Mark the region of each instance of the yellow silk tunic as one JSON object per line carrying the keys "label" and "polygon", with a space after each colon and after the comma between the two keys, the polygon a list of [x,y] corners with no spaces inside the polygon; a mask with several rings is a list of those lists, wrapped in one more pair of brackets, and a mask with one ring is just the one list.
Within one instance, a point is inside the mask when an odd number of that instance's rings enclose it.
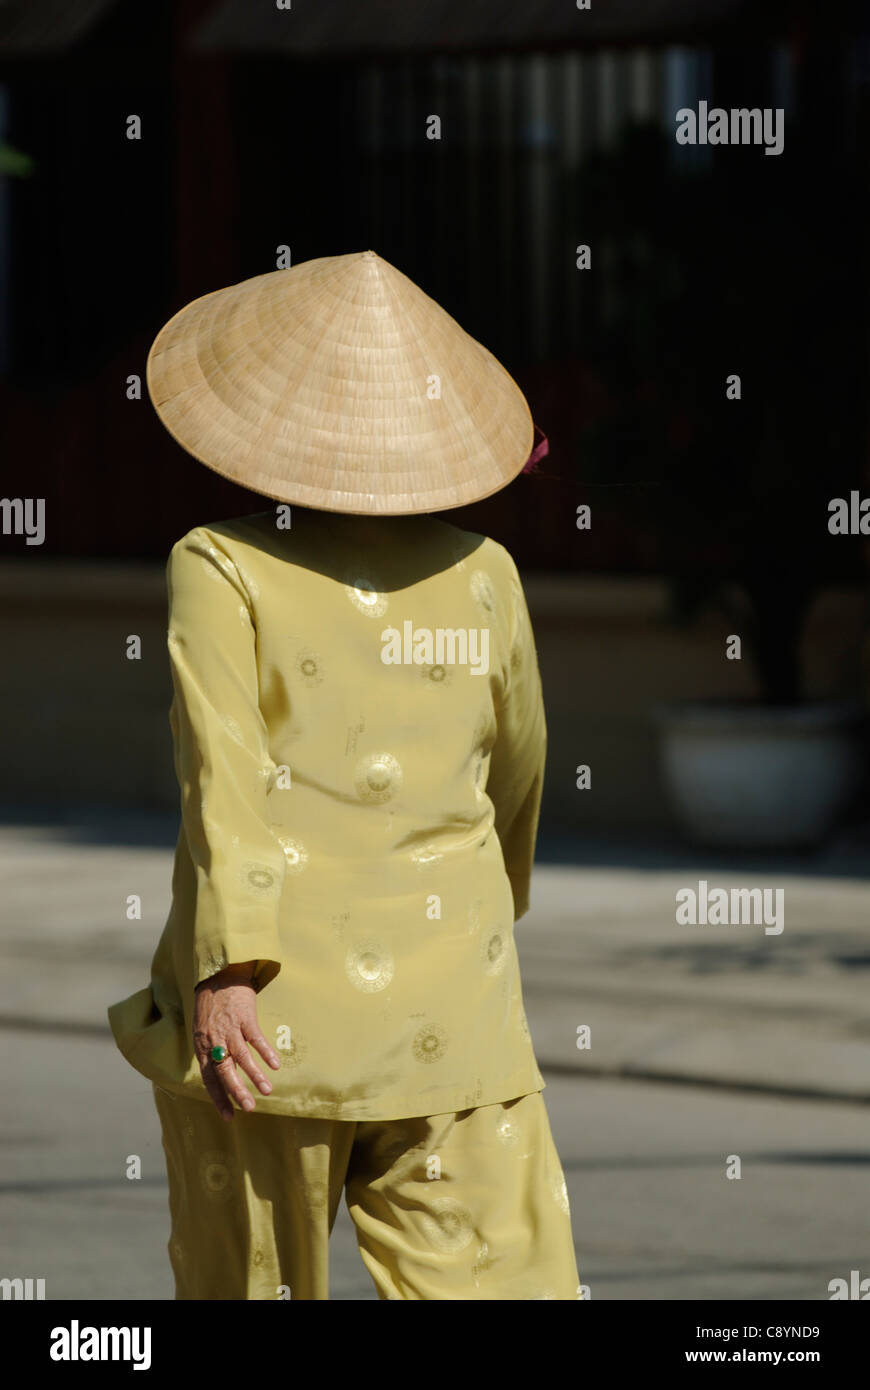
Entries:
{"label": "yellow silk tunic", "polygon": [[546,726],[533,633],[516,565],[500,543],[428,516],[356,517],[293,507],[289,529],[278,527],[289,507],[193,528],[170,553],[168,651],[175,690],[170,715],[183,816],[174,861],[172,906],[152,964],[151,985],[108,1010],[116,1043],[134,1068],[167,1090],[207,1098],[191,1042],[194,986],[231,963],[257,960],[258,1021],[284,1063],[279,1072],[263,1066],[275,1089],[256,1099],[259,1112],[358,1121],[438,1114],[496,1103],[543,1089],[524,1012],[513,925],[527,910],[546,752]]}

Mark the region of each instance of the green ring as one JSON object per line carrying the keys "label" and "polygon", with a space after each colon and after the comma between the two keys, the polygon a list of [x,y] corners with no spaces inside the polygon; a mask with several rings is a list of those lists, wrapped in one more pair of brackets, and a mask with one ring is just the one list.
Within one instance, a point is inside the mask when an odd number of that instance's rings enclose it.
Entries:
{"label": "green ring", "polygon": [[219,1063],[225,1060],[229,1054],[227,1049],[220,1045],[219,1045],[212,1048],[210,1054],[211,1058],[214,1062]]}

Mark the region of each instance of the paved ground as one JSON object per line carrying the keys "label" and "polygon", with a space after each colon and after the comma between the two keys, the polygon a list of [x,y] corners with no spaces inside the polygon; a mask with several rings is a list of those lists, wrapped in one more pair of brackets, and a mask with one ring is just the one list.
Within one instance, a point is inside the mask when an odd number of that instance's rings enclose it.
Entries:
{"label": "paved ground", "polygon": [[[586,862],[572,869],[544,864],[536,873],[534,910],[517,927],[530,1026],[548,1085],[545,1094],[571,1197],[580,1272],[594,1299],[825,1299],[829,1281],[857,1268],[870,1277],[870,1219],[866,1197],[870,1144],[870,1026],[866,987],[870,957],[870,856],[861,851],[803,864],[719,862],[678,851],[601,851],[586,846]],[[104,1005],[141,985],[168,904],[171,836],[165,824],[96,819],[90,827],[0,827],[0,890],[5,912],[0,945],[0,1040],[6,1076],[0,1183],[0,1275],[46,1277],[48,1298],[172,1298],[165,1249],[167,1217],[162,1155],[148,1086],[117,1055],[106,1031]],[[775,937],[758,926],[688,927],[675,924],[675,892],[702,879],[721,886],[785,886],[785,930]],[[348,1300],[374,1298],[343,1208],[333,1240],[333,1297]],[[143,921],[127,922],[124,903],[131,892],[142,895]],[[127,1154],[143,1157],[142,1181],[125,1178]],[[729,1154],[742,1159],[740,1180],[725,1177]],[[577,1027],[590,1026],[592,1047],[577,1051]]]}

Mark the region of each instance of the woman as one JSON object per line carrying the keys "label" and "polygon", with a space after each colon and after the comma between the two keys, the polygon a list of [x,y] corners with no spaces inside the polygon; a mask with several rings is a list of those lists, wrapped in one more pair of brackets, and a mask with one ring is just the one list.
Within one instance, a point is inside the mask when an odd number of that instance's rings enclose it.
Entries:
{"label": "woman", "polygon": [[207,466],[283,504],[249,517],[195,527],[172,547],[168,568],[172,727],[182,806],[170,915],[155,955],[150,986],[109,1010],[116,1042],[131,1064],[153,1081],[169,1175],[172,1261],[178,1299],[328,1299],[328,1243],[342,1189],[380,1299],[577,1299],[579,1290],[564,1177],[552,1139],[523,1005],[512,923],[527,911],[547,740],[532,628],[515,563],[499,543],[427,515],[492,494],[518,474],[529,456],[534,430],[523,394],[490,354],[399,271],[370,251],[308,261],[196,299],[165,325],[149,353],[148,382],[153,404],[174,437]]}

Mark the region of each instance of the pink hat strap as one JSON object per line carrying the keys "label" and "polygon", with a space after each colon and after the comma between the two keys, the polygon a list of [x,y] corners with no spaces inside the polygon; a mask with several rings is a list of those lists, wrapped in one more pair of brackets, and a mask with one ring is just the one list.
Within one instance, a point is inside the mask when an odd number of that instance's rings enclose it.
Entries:
{"label": "pink hat strap", "polygon": [[534,443],[532,451],[522,469],[522,473],[528,473],[537,471],[536,466],[540,459],[549,454],[549,446],[547,436],[534,424]]}

